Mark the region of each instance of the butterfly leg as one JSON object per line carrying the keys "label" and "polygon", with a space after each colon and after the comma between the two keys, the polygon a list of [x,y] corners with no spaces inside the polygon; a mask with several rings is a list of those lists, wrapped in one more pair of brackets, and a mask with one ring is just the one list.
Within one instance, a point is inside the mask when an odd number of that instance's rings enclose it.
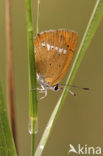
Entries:
{"label": "butterfly leg", "polygon": [[38,91],[39,89],[39,93],[44,93],[45,95],[40,98],[40,100],[46,97],[47,95],[47,88],[44,87],[44,85],[41,85],[41,88],[37,88]]}
{"label": "butterfly leg", "polygon": [[[38,91],[44,91],[45,90],[44,85],[41,85],[41,88],[37,88]],[[33,91],[37,89],[35,88],[33,89],[30,90]]]}
{"label": "butterfly leg", "polygon": [[45,93],[45,95],[40,98],[40,100],[44,99],[47,95],[47,87],[45,90],[38,92],[41,93]]}
{"label": "butterfly leg", "polygon": [[[47,88],[44,87],[44,85],[41,85],[41,88],[37,88],[38,92],[39,90],[39,93],[44,93],[45,95],[40,98],[40,100],[45,98],[47,95]],[[32,91],[36,90],[36,89],[32,89]]]}

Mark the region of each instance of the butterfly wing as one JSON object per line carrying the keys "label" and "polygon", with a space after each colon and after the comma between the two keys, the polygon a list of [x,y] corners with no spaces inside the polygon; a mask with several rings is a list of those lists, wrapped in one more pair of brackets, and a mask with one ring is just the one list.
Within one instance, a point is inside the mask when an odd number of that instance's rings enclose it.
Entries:
{"label": "butterfly wing", "polygon": [[35,47],[35,52],[37,71],[40,76],[44,76],[45,77],[45,81],[49,83],[50,86],[53,86],[60,82],[60,81],[64,76],[67,71],[73,57],[74,53],[75,49],[76,51],[77,39],[78,34],[74,32],[69,30],[54,30],[49,31],[38,34],[34,41]]}

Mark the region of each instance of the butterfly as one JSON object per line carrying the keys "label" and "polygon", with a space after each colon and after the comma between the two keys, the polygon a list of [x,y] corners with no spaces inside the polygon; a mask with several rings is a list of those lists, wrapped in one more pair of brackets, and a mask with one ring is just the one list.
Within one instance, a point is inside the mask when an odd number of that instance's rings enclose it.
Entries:
{"label": "butterfly", "polygon": [[45,93],[45,96],[41,98],[43,98],[47,96],[47,90],[50,89],[56,91],[60,90],[59,83],[62,80],[66,73],[69,67],[75,52],[77,45],[78,37],[78,33],[75,32],[71,30],[61,29],[57,29],[59,30],[51,30],[42,32],[37,35],[34,40],[35,52],[34,50],[36,63],[37,74],[37,78],[40,83],[41,86],[42,87],[37,89],[42,93]]}

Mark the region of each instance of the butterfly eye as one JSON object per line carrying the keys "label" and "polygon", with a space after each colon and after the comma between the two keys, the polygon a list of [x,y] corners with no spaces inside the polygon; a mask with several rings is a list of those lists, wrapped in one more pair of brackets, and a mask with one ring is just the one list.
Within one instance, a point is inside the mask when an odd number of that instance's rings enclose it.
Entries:
{"label": "butterfly eye", "polygon": [[55,92],[56,91],[60,88],[58,88],[58,83],[54,88]]}

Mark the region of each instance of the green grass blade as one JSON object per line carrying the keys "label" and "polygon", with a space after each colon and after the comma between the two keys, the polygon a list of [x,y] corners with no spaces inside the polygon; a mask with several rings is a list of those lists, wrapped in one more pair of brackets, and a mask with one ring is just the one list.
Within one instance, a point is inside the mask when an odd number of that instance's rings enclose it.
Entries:
{"label": "green grass blade", "polygon": [[5,104],[3,94],[1,83],[0,81],[0,156],[17,156],[15,147],[11,131],[8,118],[6,105]]}
{"label": "green grass blade", "polygon": [[[36,68],[35,64],[34,49],[34,41],[33,36],[34,38],[33,31],[32,20],[31,5],[31,0],[26,0],[26,5],[27,11],[26,9],[27,15],[27,30],[28,46],[28,60],[29,58],[28,62],[29,78],[29,105],[30,103],[29,107],[30,105],[29,110],[29,116],[33,118],[37,117],[37,98],[36,83]],[[35,89],[33,92],[32,89]]]}
{"label": "green grass blade", "polygon": [[[30,121],[29,125],[30,125],[29,131],[31,135],[31,156],[35,155],[34,154],[34,150],[35,136],[35,131],[36,125],[35,127],[37,120],[36,122],[37,118],[37,99],[36,82],[36,68],[35,64],[34,47],[33,30],[32,17],[31,4],[31,0],[26,0],[26,6],[27,22],[27,31],[28,47],[28,63],[29,79],[29,111]],[[35,89],[33,92],[32,89]]]}
{"label": "green grass blade", "polygon": [[64,89],[60,98],[51,116],[46,128],[45,129],[45,130],[38,146],[36,151],[35,156],[40,156],[42,153],[44,149],[46,144],[51,131],[58,115],[59,115],[59,113],[63,105],[65,99],[68,94],[68,91],[70,87],[70,85],[72,82],[75,76],[79,66],[88,47],[92,39],[94,34],[95,34],[96,30],[98,27],[103,15],[103,0],[97,0],[97,1],[92,14],[90,19],[86,30],[83,38],[79,49],[75,59],[69,75],[66,83],[67,84]]}

